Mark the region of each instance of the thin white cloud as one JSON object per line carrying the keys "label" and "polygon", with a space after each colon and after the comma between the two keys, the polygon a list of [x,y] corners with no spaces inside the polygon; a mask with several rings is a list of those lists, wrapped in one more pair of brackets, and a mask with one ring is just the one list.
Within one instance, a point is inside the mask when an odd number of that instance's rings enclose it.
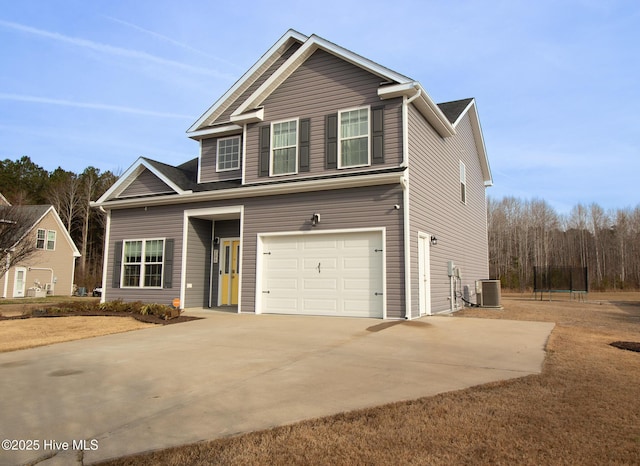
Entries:
{"label": "thin white cloud", "polygon": [[18,94],[0,93],[0,100],[6,100],[31,103],[63,106],[115,112],[150,116],[164,118],[187,119],[192,119],[192,116],[167,112],[159,112],[129,107],[97,103],[79,102],[61,99],[56,99]]}
{"label": "thin white cloud", "polygon": [[239,68],[239,66],[222,58],[213,55],[167,36],[126,21],[112,17],[106,15],[106,18],[112,21],[136,30],[144,33],[161,40],[199,55],[213,59],[219,62]]}
{"label": "thin white cloud", "polygon": [[227,80],[233,79],[230,75],[214,70],[190,65],[172,60],[165,59],[148,53],[136,50],[117,47],[80,38],[67,36],[59,33],[42,30],[21,24],[2,20],[0,20],[0,26],[53,40],[70,44],[79,47],[85,48],[104,53],[117,56],[141,60],[165,66],[169,66],[199,74],[208,75]]}

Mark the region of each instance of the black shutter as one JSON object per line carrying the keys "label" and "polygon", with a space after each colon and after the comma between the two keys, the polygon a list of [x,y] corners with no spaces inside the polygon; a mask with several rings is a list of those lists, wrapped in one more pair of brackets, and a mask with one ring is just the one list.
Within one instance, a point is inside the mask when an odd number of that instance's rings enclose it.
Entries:
{"label": "black shutter", "polygon": [[337,168],[337,155],[338,133],[338,114],[330,114],[325,117],[325,135],[326,169]]}
{"label": "black shutter", "polygon": [[112,288],[120,288],[121,270],[122,260],[123,242],[119,241],[114,244],[114,248],[112,280]]}
{"label": "black shutter", "polygon": [[271,129],[269,124],[266,126],[261,126],[259,129],[259,171],[258,176],[262,177],[269,176],[270,152],[270,133]]}
{"label": "black shutter", "polygon": [[372,146],[372,163],[377,164],[384,163],[384,107],[377,107],[371,109],[371,117],[372,119],[371,124]]}
{"label": "black shutter", "polygon": [[164,269],[163,288],[172,288],[173,263],[174,249],[174,239],[165,239],[164,258]]}
{"label": "black shutter", "polygon": [[299,157],[298,161],[299,165],[298,172],[306,172],[310,171],[310,118],[299,120]]}

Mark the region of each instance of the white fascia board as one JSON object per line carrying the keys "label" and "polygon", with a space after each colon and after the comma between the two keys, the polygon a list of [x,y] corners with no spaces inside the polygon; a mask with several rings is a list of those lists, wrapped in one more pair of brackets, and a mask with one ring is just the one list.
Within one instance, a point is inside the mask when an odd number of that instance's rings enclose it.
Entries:
{"label": "white fascia board", "polygon": [[118,180],[114,185],[101,196],[96,202],[90,205],[97,206],[103,203],[112,197],[116,197],[127,188],[130,184],[134,182],[139,175],[146,169],[147,169],[160,179],[179,195],[188,192],[181,189],[170,180],[166,178],[163,174],[159,172],[143,158],[141,156]]}
{"label": "white fascia board", "polygon": [[411,102],[425,118],[436,130],[441,137],[449,137],[456,134],[455,128],[451,124],[443,113],[420,84],[417,80],[409,83],[403,83],[395,85],[387,85],[381,86],[378,90],[378,96],[384,100],[401,96],[405,96],[409,99],[416,97]]}
{"label": "white fascia board", "polygon": [[92,206],[107,208],[122,208],[158,205],[169,205],[196,202],[222,200],[275,195],[329,190],[392,184],[399,184],[403,173],[395,172],[389,173],[355,175],[341,178],[326,178],[314,180],[302,180],[286,183],[271,183],[219,190],[161,196],[142,198],[116,200],[105,202],[96,201]]}
{"label": "white fascia board", "polygon": [[71,246],[73,250],[73,257],[80,257],[81,255],[70,235],[63,223],[56,210],[52,205],[42,218],[51,212],[63,235],[66,240]]}
{"label": "white fascia board", "polygon": [[192,139],[197,140],[203,139],[209,137],[213,137],[224,136],[236,133],[242,131],[243,127],[239,125],[235,124],[229,124],[221,126],[212,127],[190,133],[189,133],[188,137]]}
{"label": "white fascia board", "polygon": [[214,113],[223,111],[253,83],[294,41],[305,42],[308,37],[290,28],[261,58],[221,97],[186,131],[189,136],[200,128]]}
{"label": "white fascia board", "polygon": [[485,186],[493,186],[493,181],[485,144],[477,110],[475,99],[472,99],[470,103],[460,115],[454,124],[456,126],[465,114],[469,114],[470,123],[472,128],[474,140],[478,154],[483,176]]}
{"label": "white fascia board", "polygon": [[403,83],[412,82],[409,78],[380,65],[350,51],[317,36],[313,35],[275,72],[243,103],[233,112],[232,116],[240,115],[261,105],[263,101],[318,49],[321,49],[370,72],[379,76],[385,80]]}

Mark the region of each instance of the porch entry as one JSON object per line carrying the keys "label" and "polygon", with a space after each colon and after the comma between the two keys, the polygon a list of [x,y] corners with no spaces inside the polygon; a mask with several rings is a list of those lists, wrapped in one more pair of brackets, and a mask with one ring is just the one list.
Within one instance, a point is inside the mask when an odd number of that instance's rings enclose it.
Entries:
{"label": "porch entry", "polygon": [[229,239],[220,239],[221,263],[219,273],[220,277],[219,284],[220,305],[238,305],[238,290],[239,274],[240,238],[231,238]]}

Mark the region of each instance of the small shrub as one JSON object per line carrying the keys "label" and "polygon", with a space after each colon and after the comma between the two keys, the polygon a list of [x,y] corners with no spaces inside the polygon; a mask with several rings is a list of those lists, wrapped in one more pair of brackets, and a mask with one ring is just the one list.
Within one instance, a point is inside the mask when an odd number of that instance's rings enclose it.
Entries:
{"label": "small shrub", "polygon": [[147,314],[157,316],[162,318],[167,319],[171,316],[172,307],[163,304],[155,303],[151,303],[142,306],[141,311],[142,316]]}

